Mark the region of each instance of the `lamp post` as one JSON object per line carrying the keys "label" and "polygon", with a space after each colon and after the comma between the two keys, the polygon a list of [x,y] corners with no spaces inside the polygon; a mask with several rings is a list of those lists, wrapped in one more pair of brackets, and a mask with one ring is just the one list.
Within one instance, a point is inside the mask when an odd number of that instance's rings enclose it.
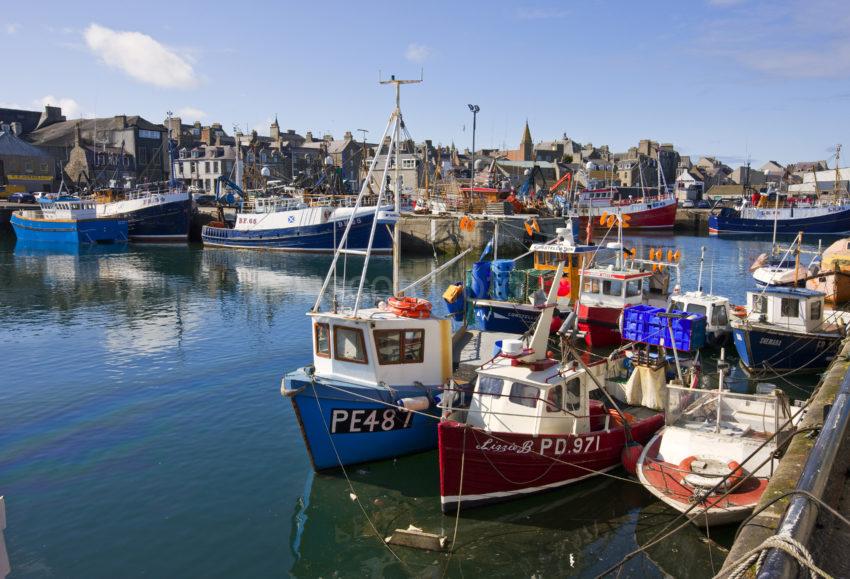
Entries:
{"label": "lamp post", "polygon": [[478,105],[468,104],[468,109],[472,112],[473,116],[472,150],[471,163],[471,169],[470,173],[471,177],[471,182],[470,186],[474,187],[475,144],[475,138],[477,119],[477,115],[481,108]]}

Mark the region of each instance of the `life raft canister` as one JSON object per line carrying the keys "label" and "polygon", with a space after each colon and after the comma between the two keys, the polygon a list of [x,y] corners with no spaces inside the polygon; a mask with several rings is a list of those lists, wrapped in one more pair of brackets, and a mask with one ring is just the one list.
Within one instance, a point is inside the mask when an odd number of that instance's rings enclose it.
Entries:
{"label": "life raft canister", "polygon": [[390,310],[397,315],[410,318],[429,318],[432,306],[430,302],[424,299],[409,297],[391,297],[387,300],[387,304]]}

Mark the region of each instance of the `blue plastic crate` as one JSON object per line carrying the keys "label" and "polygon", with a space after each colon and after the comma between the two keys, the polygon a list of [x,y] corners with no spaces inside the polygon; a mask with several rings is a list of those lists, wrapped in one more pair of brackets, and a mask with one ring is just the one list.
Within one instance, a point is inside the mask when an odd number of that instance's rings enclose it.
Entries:
{"label": "blue plastic crate", "polygon": [[692,351],[705,345],[706,337],[706,319],[704,315],[694,314],[673,310],[668,313],[686,315],[686,318],[668,318],[657,315],[666,312],[666,309],[643,305],[637,305],[625,309],[623,321],[623,338],[627,340],[662,346],[670,347],[670,330],[672,326],[674,347],[681,351]]}

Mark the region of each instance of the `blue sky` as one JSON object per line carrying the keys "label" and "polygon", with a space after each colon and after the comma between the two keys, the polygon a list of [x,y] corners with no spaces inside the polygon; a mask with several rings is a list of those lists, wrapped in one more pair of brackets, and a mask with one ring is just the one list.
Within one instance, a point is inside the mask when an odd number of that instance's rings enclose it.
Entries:
{"label": "blue sky", "polygon": [[471,143],[471,116],[465,104],[479,104],[478,146],[517,146],[526,117],[535,141],[567,136],[622,151],[644,137],[674,143],[683,154],[720,156],[735,166],[750,156],[754,163],[829,158],[834,144],[844,142],[850,126],[850,2],[839,0],[749,0],[529,2],[298,2],[186,3],[149,1],[125,7],[112,1],[7,3],[0,18],[0,33],[5,53],[19,56],[4,59],[0,104],[39,108],[45,102],[62,104],[71,116],[139,114],[158,122],[172,109],[186,121],[221,122],[229,132],[235,124],[265,132],[276,113],[282,127],[341,137],[344,130],[368,129],[373,140],[380,135],[392,105],[391,89],[377,85],[379,73],[416,78],[424,68],[425,83],[404,90],[403,106],[413,138],[466,147]]}

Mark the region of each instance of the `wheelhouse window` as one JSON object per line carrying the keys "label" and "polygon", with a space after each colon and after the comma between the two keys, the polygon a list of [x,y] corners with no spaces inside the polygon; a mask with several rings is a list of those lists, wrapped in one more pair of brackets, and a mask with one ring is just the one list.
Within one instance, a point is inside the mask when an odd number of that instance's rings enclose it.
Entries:
{"label": "wheelhouse window", "polygon": [[616,296],[621,296],[622,292],[622,281],[616,280],[603,280],[602,291],[603,295]]}
{"label": "wheelhouse window", "polygon": [[330,357],[330,329],[328,323],[316,323],[314,327],[315,337],[315,349],[316,355],[323,357]]}
{"label": "wheelhouse window", "polygon": [[424,330],[375,330],[374,334],[377,347],[379,364],[405,364],[422,363],[424,355]]}
{"label": "wheelhouse window", "polygon": [[574,378],[566,384],[565,408],[569,411],[576,411],[580,409],[581,405],[581,382],[579,378]]}
{"label": "wheelhouse window", "polygon": [[501,395],[503,380],[498,378],[489,376],[480,376],[478,380],[478,392],[483,395],[488,395],[498,399]]}
{"label": "wheelhouse window", "polygon": [[814,321],[820,320],[822,315],[822,303],[819,301],[815,301],[811,303],[810,310],[810,319]]}
{"label": "wheelhouse window", "polygon": [[598,279],[589,279],[585,281],[583,291],[587,293],[595,293],[593,294],[599,293],[600,284]]}
{"label": "wheelhouse window", "polygon": [[687,305],[685,311],[690,314],[696,314],[706,316],[707,312],[706,306],[700,304],[696,304],[692,303]]}
{"label": "wheelhouse window", "polygon": [[762,314],[767,313],[767,297],[760,295],[753,295],[752,304],[752,309],[753,313]]}
{"label": "wheelhouse window", "polygon": [[514,382],[511,386],[509,398],[510,401],[516,404],[532,408],[536,407],[539,396],[539,389],[536,387],[518,382]]}
{"label": "wheelhouse window", "polygon": [[781,315],[784,317],[799,317],[799,300],[794,298],[781,298]]}
{"label": "wheelhouse window", "polygon": [[562,387],[559,385],[550,389],[547,395],[546,402],[546,411],[550,413],[559,412],[563,411],[563,392]]}
{"label": "wheelhouse window", "polygon": [[339,326],[334,326],[334,354],[337,360],[359,363],[367,363],[367,357],[363,333],[361,329]]}
{"label": "wheelhouse window", "polygon": [[634,297],[640,295],[641,291],[641,280],[629,280],[626,285],[626,297]]}
{"label": "wheelhouse window", "polygon": [[728,322],[728,319],[725,305],[714,305],[712,308],[712,324],[716,326],[726,326]]}

